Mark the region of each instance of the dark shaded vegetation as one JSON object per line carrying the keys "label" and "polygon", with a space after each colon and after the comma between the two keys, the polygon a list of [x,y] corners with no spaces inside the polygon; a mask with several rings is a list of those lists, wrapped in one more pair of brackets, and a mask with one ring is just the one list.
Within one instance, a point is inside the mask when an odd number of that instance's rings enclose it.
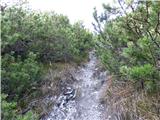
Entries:
{"label": "dark shaded vegetation", "polygon": [[[97,10],[95,9],[93,16],[94,16],[95,22],[93,24],[97,33],[95,41],[95,45],[97,52],[97,54],[101,60],[105,68],[109,71],[112,76],[113,83],[109,93],[112,97],[111,93],[121,99],[119,99],[112,103],[116,104],[122,110],[124,107],[127,112],[123,113],[124,114],[129,113],[131,117],[126,119],[133,119],[133,120],[141,118],[142,119],[156,120],[160,117],[159,112],[160,109],[158,105],[160,100],[159,92],[160,90],[160,1],[137,1],[117,0],[117,6],[103,5],[104,12],[99,15]],[[144,108],[149,105],[149,110]],[[108,103],[111,103],[112,99],[108,99],[111,101]],[[138,107],[142,105],[144,107]],[[130,108],[127,106],[133,106]]]}
{"label": "dark shaded vegetation", "polygon": [[2,40],[1,49],[2,66],[1,71],[2,93],[5,93],[2,96],[2,119],[6,120],[13,119],[11,120],[23,119],[27,120],[36,119],[29,117],[32,113],[27,112],[25,116],[20,115],[20,113],[18,117],[17,102],[22,101],[21,99],[26,96],[38,86],[39,86],[45,74],[44,66],[47,66],[47,64],[58,62],[72,62],[79,63],[83,61],[87,56],[88,51],[91,47],[92,34],[88,30],[84,28],[83,23],[79,22],[74,24],[70,24],[69,19],[65,16],[57,14],[53,12],[44,13],[38,12],[33,11],[29,9],[23,3],[12,6],[1,6],[1,25],[1,36]]}
{"label": "dark shaded vegetation", "polygon": [[[131,100],[134,104],[130,104],[131,107],[125,114],[132,116],[136,116],[136,118],[127,118],[130,119],[137,119],[141,117],[156,120],[159,116],[160,109],[158,106],[160,101],[160,97],[159,93],[160,89],[160,1],[133,1],[117,0],[118,5],[114,7],[103,4],[104,12],[100,16],[95,8],[93,15],[96,23],[93,23],[96,33],[94,36],[83,26],[83,23],[79,22],[72,24],[69,21],[68,17],[63,15],[52,12],[45,13],[29,10],[24,4],[11,6],[1,6],[1,39],[2,37],[1,46],[1,73],[2,93],[1,97],[2,103],[2,120],[34,120],[39,118],[35,115],[33,111],[25,111],[23,116],[19,111],[20,107],[25,106],[22,99],[28,95],[44,82],[43,76],[44,77],[47,67],[52,63],[80,63],[86,59],[88,54],[88,51],[94,48],[104,67],[110,72],[116,91],[121,91],[118,95],[117,93],[118,98],[123,97],[129,94],[129,98],[127,102]],[[152,115],[145,117],[150,112]],[[18,103],[23,105],[18,107]],[[112,96],[111,93],[108,89],[110,96]],[[18,102],[22,100],[22,104]],[[135,112],[132,108],[136,108]]]}
{"label": "dark shaded vegetation", "polygon": [[[95,42],[98,55],[105,66],[118,80],[125,80],[125,81],[129,80],[140,86],[141,89],[145,89],[149,92],[154,92],[159,91],[160,83],[160,43],[160,35],[159,31],[160,23],[159,24],[160,18],[159,19],[160,9],[160,2],[156,1],[153,2],[149,1],[142,1],[130,2],[128,3],[122,0],[118,0],[120,7],[112,7],[108,5],[103,5],[104,9],[104,13],[102,15],[98,15],[95,8],[94,16],[96,23],[94,24],[96,32],[98,33],[97,38],[98,38]],[[117,18],[112,18],[115,17]]]}

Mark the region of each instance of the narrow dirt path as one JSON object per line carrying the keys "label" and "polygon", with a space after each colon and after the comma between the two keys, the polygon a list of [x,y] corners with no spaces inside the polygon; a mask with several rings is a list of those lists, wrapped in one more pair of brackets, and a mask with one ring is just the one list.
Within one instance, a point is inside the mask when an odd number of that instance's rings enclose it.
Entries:
{"label": "narrow dirt path", "polygon": [[59,102],[58,106],[54,106],[54,107],[49,116],[46,120],[101,120],[103,119],[102,115],[104,110],[104,107],[100,102],[101,89],[105,80],[106,80],[106,72],[96,72],[98,71],[97,64],[98,63],[96,58],[94,54],[94,52],[90,52],[89,58],[90,58],[89,62],[87,63],[77,71],[74,76],[77,80],[77,82],[71,87],[67,88],[67,92],[59,97],[57,101]]}

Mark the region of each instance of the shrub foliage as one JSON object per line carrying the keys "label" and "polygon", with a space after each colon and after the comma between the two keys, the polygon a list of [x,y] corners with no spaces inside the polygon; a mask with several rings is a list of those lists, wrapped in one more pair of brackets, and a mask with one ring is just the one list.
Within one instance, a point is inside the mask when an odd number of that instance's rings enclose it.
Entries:
{"label": "shrub foliage", "polygon": [[150,92],[154,92],[159,90],[160,82],[160,28],[160,1],[134,1],[117,0],[118,3],[116,7],[108,5],[103,4],[104,12],[99,16],[96,8],[93,14],[95,21],[94,26],[97,33],[97,38],[95,41],[95,46],[99,57],[106,68],[108,70],[115,76],[117,80],[132,80],[135,84],[136,88],[144,89]]}

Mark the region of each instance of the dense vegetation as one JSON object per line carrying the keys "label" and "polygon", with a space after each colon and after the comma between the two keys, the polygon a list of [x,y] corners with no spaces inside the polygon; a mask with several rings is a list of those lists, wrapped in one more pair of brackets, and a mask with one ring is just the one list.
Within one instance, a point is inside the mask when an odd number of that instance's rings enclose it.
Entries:
{"label": "dense vegetation", "polygon": [[50,63],[59,62],[74,62],[78,63],[84,60],[87,56],[87,52],[91,46],[92,35],[89,31],[85,29],[82,23],[80,22],[75,23],[74,25],[70,24],[69,20],[66,16],[55,14],[57,13],[51,12],[47,13],[35,12],[27,8],[23,5],[17,5],[9,7],[10,6],[1,6],[1,10],[2,18],[1,22],[2,24],[1,31],[2,45],[1,43],[2,63],[1,78],[2,86],[1,90],[4,95],[2,95],[2,119],[25,119],[32,120],[29,117],[31,113],[26,114],[29,116],[24,116],[24,118],[21,116],[16,116],[16,102],[18,101],[26,95],[44,79],[42,79],[44,72],[44,66]]}
{"label": "dense vegetation", "polygon": [[102,62],[105,65],[106,69],[110,71],[117,80],[130,81],[134,83],[137,89],[144,89],[150,92],[155,92],[160,90],[160,2],[156,1],[152,2],[153,1],[137,1],[135,2],[131,1],[126,2],[122,0],[118,0],[120,7],[112,7],[108,5],[103,5],[104,9],[104,13],[98,15],[95,8],[94,17],[96,22],[94,25],[96,30],[98,34],[97,36],[97,40],[95,41],[96,45],[97,52]]}
{"label": "dense vegetation", "polygon": [[1,39],[2,37],[1,46],[1,79],[2,87],[1,89],[2,93],[1,97],[2,103],[2,119],[5,120],[35,120],[37,116],[31,111],[23,115],[17,110],[17,102],[26,95],[27,95],[31,92],[33,88],[37,87],[43,79],[45,72],[44,67],[51,63],[64,62],[68,62],[80,63],[86,58],[89,50],[94,48],[97,54],[104,66],[110,73],[113,77],[115,81],[131,82],[135,90],[140,91],[145,91],[151,94],[157,94],[160,89],[160,1],[138,1],[134,2],[129,0],[129,1],[118,0],[118,6],[113,7],[103,4],[104,12],[99,16],[96,8],[93,15],[96,23],[93,23],[96,33],[94,36],[83,26],[83,23],[79,22],[71,24],[66,16],[57,14],[53,12],[43,13],[30,10],[23,5],[7,6],[1,6]]}
{"label": "dense vegetation", "polygon": [[117,0],[116,6],[104,5],[103,4],[104,12],[99,15],[97,10],[95,9],[93,16],[94,16],[95,21],[94,25],[96,32],[95,46],[98,56],[106,69],[110,72],[111,76],[109,80],[109,86],[107,89],[105,101],[111,106],[109,109],[115,109],[111,113],[116,110],[115,114],[119,112],[121,120],[137,120],[141,119],[150,120],[158,120],[160,117],[159,107],[160,95],[160,31],[160,1],[145,1],[137,0],[139,1],[121,0]]}

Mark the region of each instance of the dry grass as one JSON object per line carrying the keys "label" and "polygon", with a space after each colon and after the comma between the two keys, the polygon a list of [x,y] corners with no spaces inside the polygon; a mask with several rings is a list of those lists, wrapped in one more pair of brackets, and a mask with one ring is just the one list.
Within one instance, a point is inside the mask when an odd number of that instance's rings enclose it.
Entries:
{"label": "dry grass", "polygon": [[67,84],[71,84],[74,82],[72,74],[76,70],[76,66],[75,64],[61,63],[55,63],[47,66],[46,70],[46,74],[43,79],[40,86],[33,89],[35,90],[33,92],[20,101],[24,101],[19,103],[22,105],[20,105],[21,107],[19,111],[20,111],[20,113],[28,109],[28,110],[33,109],[39,116],[40,117],[46,116],[52,108],[55,103],[56,102],[52,100],[48,101],[44,100],[50,96],[58,96],[61,92],[61,88],[62,90],[63,85]]}
{"label": "dry grass", "polygon": [[130,82],[114,82],[112,76],[109,76],[108,79],[106,88],[107,88],[104,92],[104,93],[102,97],[105,102],[106,103],[109,110],[110,111],[107,111],[106,115],[110,115],[116,113],[120,113],[118,114],[122,116],[117,120],[160,120],[160,93],[157,93],[153,95],[150,95],[144,91],[143,90],[138,92],[138,91],[135,90],[133,84]]}

